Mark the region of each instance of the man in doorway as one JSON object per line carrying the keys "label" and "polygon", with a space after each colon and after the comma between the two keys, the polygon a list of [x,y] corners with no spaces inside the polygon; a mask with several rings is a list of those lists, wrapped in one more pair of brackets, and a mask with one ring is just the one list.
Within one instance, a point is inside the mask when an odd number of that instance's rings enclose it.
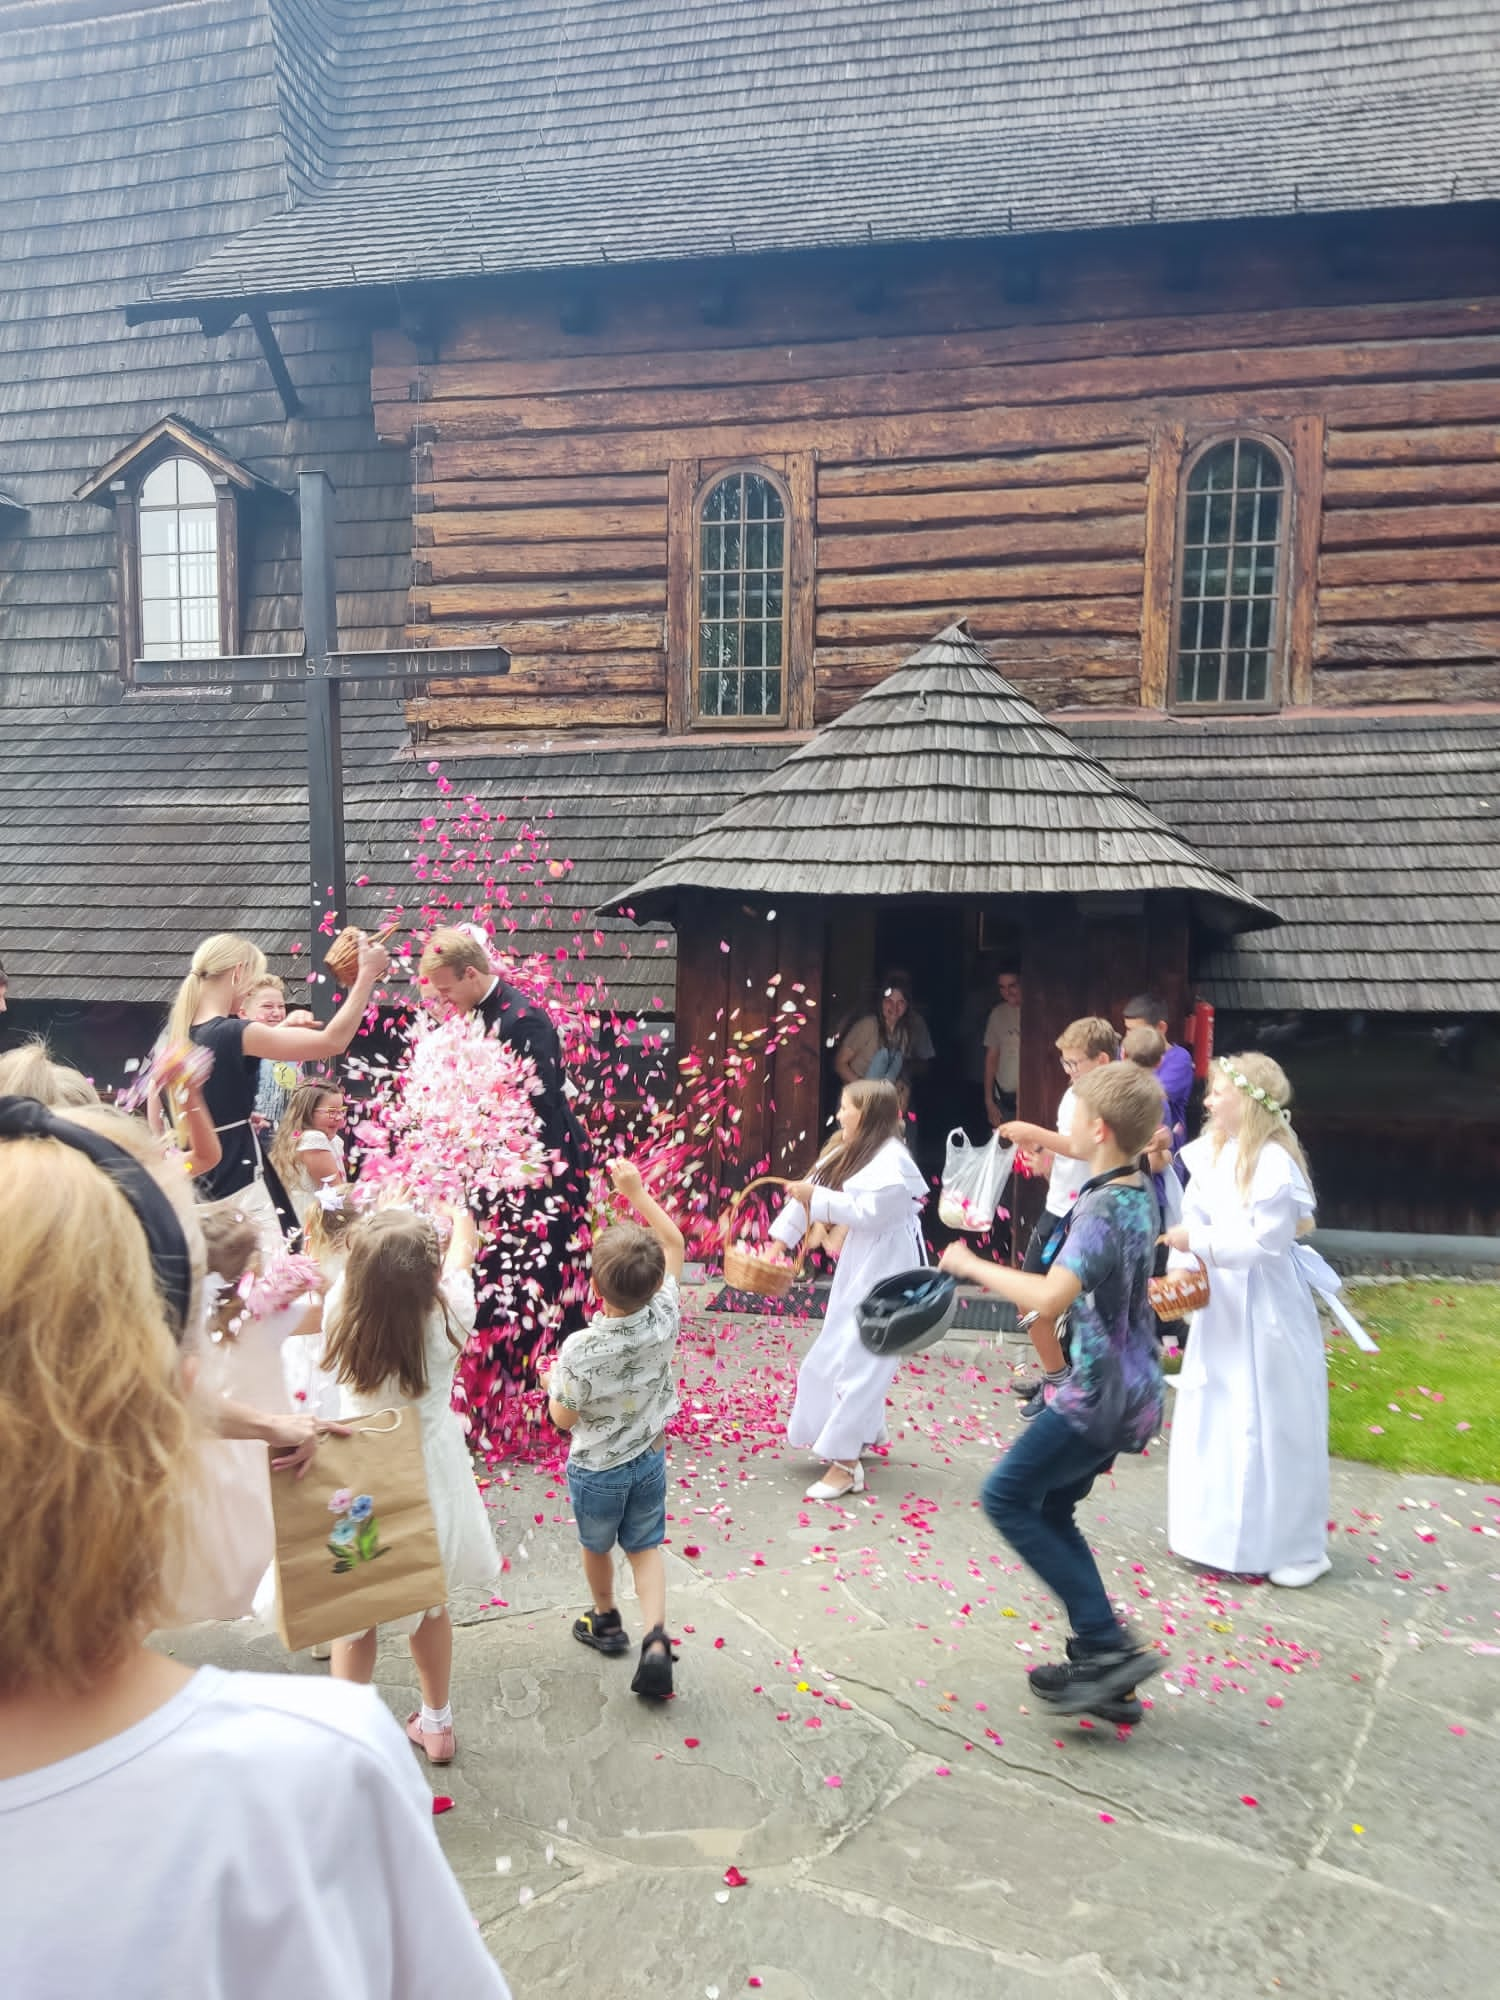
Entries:
{"label": "man in doorway", "polygon": [[[421,982],[442,1004],[464,1014],[478,1013],[487,1031],[533,1064],[541,1090],[534,1100],[541,1139],[553,1157],[553,1171],[546,1182],[520,1199],[516,1230],[487,1243],[476,1264],[478,1300],[476,1331],[485,1336],[509,1385],[520,1388],[538,1347],[555,1344],[584,1323],[580,1266],[584,1259],[591,1149],[584,1128],[571,1107],[558,1034],[545,1009],[498,975],[482,942],[465,930],[441,927],[429,937],[418,966]],[[523,1308],[524,1286],[531,1277],[540,1284],[538,1309]]]}
{"label": "man in doorway", "polygon": [[1167,1049],[1154,1072],[1166,1098],[1166,1122],[1171,1135],[1173,1160],[1186,1142],[1188,1110],[1194,1083],[1193,1060],[1189,1050],[1171,1041],[1164,1005],[1153,995],[1144,992],[1132,998],[1126,1005],[1123,1018],[1125,1031],[1142,1026],[1156,1029],[1167,1042]]}
{"label": "man in doorway", "polygon": [[989,1124],[994,1128],[1017,1116],[1021,1045],[1021,1016],[1022,986],[1019,974],[1013,970],[1000,970],[996,982],[997,1001],[989,1013],[984,1032],[984,1103]]}

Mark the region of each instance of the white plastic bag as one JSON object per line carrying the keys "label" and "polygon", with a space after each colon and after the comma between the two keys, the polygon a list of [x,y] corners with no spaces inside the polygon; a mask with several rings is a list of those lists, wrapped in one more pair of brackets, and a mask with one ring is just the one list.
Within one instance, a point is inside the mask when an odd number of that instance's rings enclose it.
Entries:
{"label": "white plastic bag", "polygon": [[980,1234],[991,1229],[1015,1160],[1015,1148],[1003,1144],[997,1130],[982,1148],[972,1145],[962,1127],[949,1133],[939,1205],[939,1219],[951,1229]]}

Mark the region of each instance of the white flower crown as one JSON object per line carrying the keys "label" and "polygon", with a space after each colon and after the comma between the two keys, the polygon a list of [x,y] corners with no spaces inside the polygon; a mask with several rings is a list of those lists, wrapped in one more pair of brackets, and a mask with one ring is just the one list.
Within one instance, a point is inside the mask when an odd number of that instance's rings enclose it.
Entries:
{"label": "white flower crown", "polygon": [[1227,1057],[1217,1058],[1217,1067],[1233,1084],[1289,1127],[1292,1121],[1290,1111],[1260,1086],[1253,1084],[1247,1076],[1234,1068]]}

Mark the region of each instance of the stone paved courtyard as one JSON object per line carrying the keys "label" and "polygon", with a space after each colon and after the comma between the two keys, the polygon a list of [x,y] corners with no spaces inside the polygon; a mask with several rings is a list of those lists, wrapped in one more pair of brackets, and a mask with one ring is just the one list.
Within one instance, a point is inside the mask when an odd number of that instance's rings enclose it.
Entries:
{"label": "stone paved courtyard", "polygon": [[[436,1781],[455,1801],[438,1829],[517,2000],[599,1991],[716,2000],[756,1990],[776,2000],[1231,2000],[1267,1992],[1339,2000],[1476,1995],[1500,1989],[1500,1621],[1500,1491],[1335,1466],[1335,1571],[1304,1594],[1194,1574],[1165,1551],[1165,1452],[1127,1462],[1093,1496],[1084,1522],[1143,1637],[1172,1653],[1146,1722],[1127,1737],[1028,1706],[1023,1669],[1061,1648],[1056,1608],[993,1538],[974,1500],[984,1469],[1015,1423],[1008,1348],[957,1341],[907,1367],[894,1390],[889,1451],[862,1498],[830,1507],[801,1501],[811,1468],[778,1444],[771,1419],[806,1333],[764,1321],[696,1319],[684,1332],[691,1433],[674,1446],[669,1621],[682,1636],[677,1700],[649,1710],[629,1694],[630,1664],[599,1659],[568,1636],[581,1594],[564,1484],[536,1468],[492,1484],[487,1495],[508,1567],[494,1604],[467,1608],[456,1651],[457,1762]],[[243,1628],[205,1628],[167,1641],[182,1658],[275,1671],[326,1672]],[[380,1685],[401,1716],[413,1703],[411,1661],[401,1641],[381,1649]]]}

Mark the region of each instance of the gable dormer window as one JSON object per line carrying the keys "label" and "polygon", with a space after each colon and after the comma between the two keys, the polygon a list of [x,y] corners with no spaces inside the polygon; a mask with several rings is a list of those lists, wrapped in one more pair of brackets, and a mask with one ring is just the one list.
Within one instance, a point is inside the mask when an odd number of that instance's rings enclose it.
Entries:
{"label": "gable dormer window", "polygon": [[213,479],[199,462],[176,455],[157,464],[142,481],[137,499],[140,624],[139,658],[166,659],[222,654],[236,649],[227,643],[223,579],[219,555],[219,505]]}
{"label": "gable dormer window", "polygon": [[242,502],[268,485],[224,452],[213,439],[177,417],[168,417],[126,447],[79,489],[78,497],[113,507],[117,548],[118,670],[128,686],[137,659],[176,659],[237,654],[241,645],[239,540]]}

